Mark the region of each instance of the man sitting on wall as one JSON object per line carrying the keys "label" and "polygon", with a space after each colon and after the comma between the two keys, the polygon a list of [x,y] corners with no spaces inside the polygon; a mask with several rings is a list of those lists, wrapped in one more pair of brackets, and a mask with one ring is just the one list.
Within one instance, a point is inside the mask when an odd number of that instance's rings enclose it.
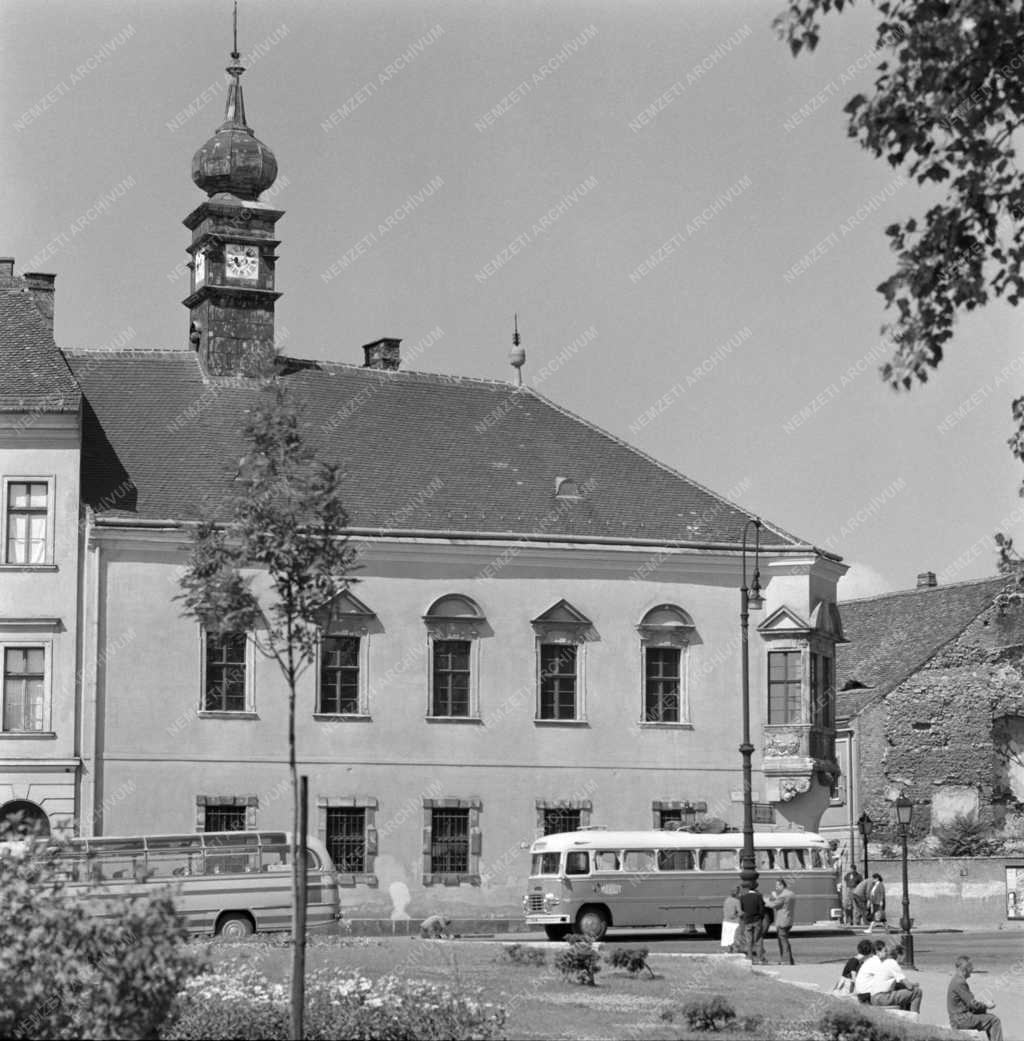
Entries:
{"label": "man sitting on wall", "polygon": [[976,999],[966,981],[973,972],[972,960],[966,955],[959,955],[955,961],[955,972],[947,991],[947,1008],[950,1026],[954,1028],[986,1031],[989,1041],[1004,1041],[1000,1019],[989,1011],[994,1005]]}
{"label": "man sitting on wall", "polygon": [[922,997],[922,991],[918,984],[908,982],[900,967],[899,960],[904,955],[904,948],[898,944],[887,950],[885,941],[877,941],[875,945],[876,954],[866,959],[856,975],[855,993],[862,1001],[866,996],[870,1004],[877,1006],[888,1006],[915,1013],[919,1013]]}

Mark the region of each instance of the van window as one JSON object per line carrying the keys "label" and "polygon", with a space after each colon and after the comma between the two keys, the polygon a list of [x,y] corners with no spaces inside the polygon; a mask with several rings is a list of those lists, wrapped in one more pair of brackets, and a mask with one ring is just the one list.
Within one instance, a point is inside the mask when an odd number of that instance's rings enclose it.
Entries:
{"label": "van window", "polygon": [[733,871],[737,870],[737,856],[735,850],[701,850],[700,855],[700,870],[705,871],[714,871],[718,870]]}
{"label": "van window", "polygon": [[594,871],[617,871],[619,868],[619,855],[617,851],[603,850],[605,851],[597,851],[594,855]]}
{"label": "van window", "polygon": [[660,871],[688,871],[694,869],[694,851],[681,849],[658,850],[658,866]]}
{"label": "van window", "polygon": [[785,870],[804,870],[807,866],[807,857],[806,855],[809,851],[802,849],[783,849],[781,851],[783,866]]}
{"label": "van window", "polygon": [[589,873],[588,853],[585,851],[571,851],[566,854],[566,875],[585,875]]}
{"label": "van window", "polygon": [[655,857],[653,849],[645,849],[641,850],[625,850],[623,856],[623,869],[627,871],[642,872],[652,872],[655,868]]}

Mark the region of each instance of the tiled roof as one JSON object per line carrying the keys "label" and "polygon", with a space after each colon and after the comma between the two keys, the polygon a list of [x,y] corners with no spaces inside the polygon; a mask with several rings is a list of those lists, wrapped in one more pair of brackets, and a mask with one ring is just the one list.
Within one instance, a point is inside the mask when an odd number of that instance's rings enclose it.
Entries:
{"label": "tiled roof", "polygon": [[[837,718],[848,720],[875,699],[883,697],[919,669],[948,642],[958,636],[982,612],[991,605],[995,596],[1013,582],[1005,575],[980,580],[915,589],[839,603],[845,636],[850,642],[837,648]],[[842,690],[849,683],[858,684],[854,689]]]}
{"label": "tiled roof", "polygon": [[14,284],[0,287],[0,411],[30,411],[40,413],[77,412],[80,402],[80,393],[66,362],[54,342],[52,333],[20,279],[15,279]]}
{"label": "tiled roof", "polygon": [[[321,458],[343,465],[346,503],[352,528],[565,536],[738,544],[748,513],[528,389],[516,390],[507,383],[412,372],[391,372],[339,364],[291,361],[283,377],[294,399],[301,403],[309,437]],[[222,499],[231,479],[230,464],[243,455],[242,415],[259,393],[251,382],[227,379],[204,381],[195,354],[188,350],[127,351],[66,352],[84,394],[83,498],[100,514],[164,520],[193,519]],[[767,524],[762,545],[808,548],[798,538]],[[571,478],[583,493],[577,501],[556,498],[556,478]]]}

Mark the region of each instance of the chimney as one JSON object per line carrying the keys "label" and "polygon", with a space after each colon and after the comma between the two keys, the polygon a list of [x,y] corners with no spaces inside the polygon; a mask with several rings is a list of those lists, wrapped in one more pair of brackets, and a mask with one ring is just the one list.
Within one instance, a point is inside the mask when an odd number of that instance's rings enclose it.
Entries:
{"label": "chimney", "polygon": [[937,586],[937,578],[934,572],[928,571],[917,574],[917,589],[928,588],[933,588]]}
{"label": "chimney", "polygon": [[401,362],[399,345],[402,339],[383,338],[363,346],[365,356],[364,367],[381,370],[398,371]]}
{"label": "chimney", "polygon": [[23,272],[23,277],[36,305],[52,334],[54,323],[55,281],[56,275],[52,274]]}
{"label": "chimney", "polygon": [[0,287],[8,287],[12,285],[14,280],[13,271],[15,262],[13,257],[0,257]]}

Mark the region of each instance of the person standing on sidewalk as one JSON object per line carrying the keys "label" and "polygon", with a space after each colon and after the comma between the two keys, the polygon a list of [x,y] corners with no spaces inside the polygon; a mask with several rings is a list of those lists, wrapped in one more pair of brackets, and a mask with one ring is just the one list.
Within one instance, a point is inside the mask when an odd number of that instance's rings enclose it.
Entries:
{"label": "person standing on sidewalk", "polygon": [[975,998],[967,982],[973,971],[972,961],[968,955],[959,955],[955,961],[955,972],[949,984],[947,992],[947,1010],[951,1028],[982,1030],[986,1032],[989,1041],[1003,1041],[1001,1019],[988,1011],[995,1005],[980,1001]]}
{"label": "person standing on sidewalk", "polygon": [[795,919],[795,911],[796,895],[788,888],[785,878],[780,878],[776,881],[773,893],[766,902],[774,911],[776,930],[779,948],[779,964],[795,964],[793,957],[789,936]]}
{"label": "person standing on sidewalk", "polygon": [[841,898],[844,924],[853,926],[858,923],[855,917],[855,903],[853,894],[855,889],[862,882],[862,877],[856,867],[852,866],[844,875],[842,881]]}
{"label": "person standing on sidewalk", "polygon": [[744,890],[740,897],[741,911],[742,946],[745,954],[752,962],[762,964],[766,962],[763,940],[764,929],[765,903],[755,884]]}
{"label": "person standing on sidewalk", "polygon": [[868,927],[864,933],[871,933],[875,924],[880,924],[883,932],[889,932],[886,920],[886,895],[884,883],[882,877],[879,873],[873,873],[868,891]]}
{"label": "person standing on sidewalk", "polygon": [[728,953],[734,953],[740,945],[737,935],[740,926],[741,912],[740,894],[742,890],[740,886],[736,886],[723,901],[723,913],[722,932],[720,945]]}

